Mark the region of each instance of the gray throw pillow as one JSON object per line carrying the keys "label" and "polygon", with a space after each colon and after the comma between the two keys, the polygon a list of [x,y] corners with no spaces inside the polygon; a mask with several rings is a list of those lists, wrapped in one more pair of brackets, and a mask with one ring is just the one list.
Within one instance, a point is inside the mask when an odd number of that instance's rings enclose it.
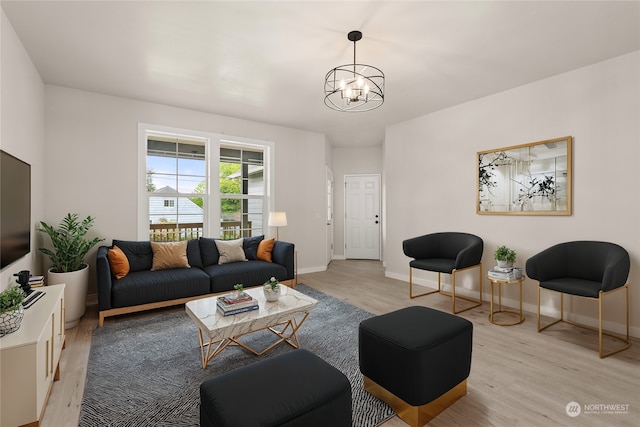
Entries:
{"label": "gray throw pillow", "polygon": [[247,261],[243,247],[243,240],[241,237],[240,239],[230,240],[214,240],[220,256],[217,264],[223,264],[236,262]]}

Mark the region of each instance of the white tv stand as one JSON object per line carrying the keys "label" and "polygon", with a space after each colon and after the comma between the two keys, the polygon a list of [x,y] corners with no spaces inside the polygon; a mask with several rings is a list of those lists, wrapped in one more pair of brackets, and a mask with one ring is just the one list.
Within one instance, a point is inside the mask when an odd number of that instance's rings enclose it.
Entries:
{"label": "white tv stand", "polygon": [[53,382],[60,378],[60,356],[65,343],[64,294],[64,284],[37,288],[46,294],[26,310],[21,326],[17,331],[0,338],[0,426],[39,426]]}

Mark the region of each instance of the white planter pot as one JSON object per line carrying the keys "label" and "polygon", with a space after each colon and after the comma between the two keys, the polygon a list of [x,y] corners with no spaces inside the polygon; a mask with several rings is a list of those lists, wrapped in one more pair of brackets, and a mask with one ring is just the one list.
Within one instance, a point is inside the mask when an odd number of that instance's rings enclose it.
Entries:
{"label": "white planter pot", "polygon": [[513,262],[506,261],[500,260],[496,260],[498,265],[498,267],[505,268],[512,268],[513,266]]}
{"label": "white planter pot", "polygon": [[271,302],[277,301],[279,298],[281,294],[281,286],[279,286],[275,289],[273,289],[269,286],[264,286],[263,289],[264,294],[266,301]]}
{"label": "white planter pot", "polygon": [[65,284],[64,296],[65,300],[65,329],[71,328],[77,325],[84,314],[86,309],[86,300],[89,276],[89,269],[85,263],[83,268],[77,271],[64,273],[58,273],[48,270],[47,285],[61,284]]}

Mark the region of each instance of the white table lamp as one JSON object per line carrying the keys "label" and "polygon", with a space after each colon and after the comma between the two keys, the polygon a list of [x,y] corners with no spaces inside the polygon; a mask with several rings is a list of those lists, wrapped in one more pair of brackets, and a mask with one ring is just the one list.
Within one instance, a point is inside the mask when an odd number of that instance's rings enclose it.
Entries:
{"label": "white table lamp", "polygon": [[282,226],[287,226],[287,221],[286,212],[270,212],[268,220],[268,226],[272,227],[276,227],[276,240],[278,240],[278,228]]}

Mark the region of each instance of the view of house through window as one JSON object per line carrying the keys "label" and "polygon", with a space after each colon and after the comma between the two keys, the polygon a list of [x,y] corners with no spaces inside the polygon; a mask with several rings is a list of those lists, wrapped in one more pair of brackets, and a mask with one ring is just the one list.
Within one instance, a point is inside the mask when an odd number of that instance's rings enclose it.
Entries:
{"label": "view of house through window", "polygon": [[[175,241],[205,237],[216,237],[231,239],[263,234],[263,218],[265,210],[265,147],[233,141],[217,141],[213,144],[204,139],[189,139],[164,135],[148,135],[146,151],[146,183],[148,202],[149,237],[151,241]],[[210,177],[219,176],[219,194],[212,194],[207,185]],[[220,161],[208,166],[208,150],[219,150],[219,156],[211,156]],[[207,218],[212,219],[211,225],[219,221],[219,227],[207,227]]]}
{"label": "view of house through window", "polygon": [[207,195],[206,187],[207,177],[206,146],[205,141],[194,141],[158,136],[148,136],[147,141],[147,189],[149,204],[150,241],[174,241],[197,238],[203,235],[203,227]]}

